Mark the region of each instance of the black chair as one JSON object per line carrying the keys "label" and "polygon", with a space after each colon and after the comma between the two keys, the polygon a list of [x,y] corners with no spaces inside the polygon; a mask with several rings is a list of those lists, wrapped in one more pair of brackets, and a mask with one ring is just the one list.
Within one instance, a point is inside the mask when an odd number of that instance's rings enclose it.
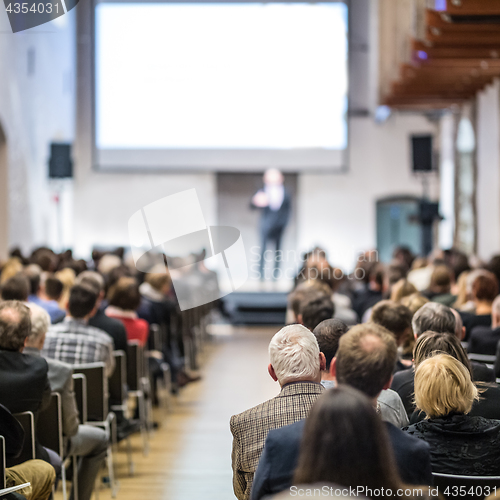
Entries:
{"label": "black chair", "polygon": [[101,362],[78,365],[74,365],[73,370],[75,374],[81,374],[85,375],[88,390],[86,391],[87,395],[86,401],[87,415],[87,425],[92,425],[103,428],[106,432],[109,440],[109,444],[107,454],[107,464],[112,496],[115,499],[117,492],[117,486],[115,480],[114,471],[113,456],[111,442],[112,435],[111,430],[111,423],[114,418],[114,414],[109,411],[109,403],[108,380],[105,369],[105,364]]}
{"label": "black chair", "polygon": [[20,490],[31,485],[29,483],[14,486],[6,489],[6,461],[5,440],[3,436],[0,436],[0,498],[7,494]]}
{"label": "black chair", "polygon": [[149,452],[149,436],[148,431],[149,427],[148,410],[146,399],[146,395],[149,388],[149,379],[147,375],[146,361],[143,348],[138,341],[128,341],[127,352],[127,380],[129,391],[129,396],[136,397],[139,414],[139,418],[141,433],[143,440],[143,453],[146,457]]}
{"label": "black chair", "polygon": [[470,476],[454,475],[438,473],[433,473],[434,487],[437,487],[440,494],[446,499],[459,498],[463,500],[481,500],[495,492],[498,487],[500,490],[500,476]]}
{"label": "black chair", "polygon": [[36,459],[35,436],[36,436],[34,416],[33,412],[24,412],[20,413],[12,414],[19,422],[23,428],[25,435],[24,443],[23,448],[20,455],[15,460],[15,464],[19,464],[32,459]]}
{"label": "black chair", "polygon": [[160,360],[157,356],[150,352],[149,357],[157,359],[156,363],[161,371],[161,378],[157,378],[159,383],[161,380],[161,389],[163,394],[161,396],[157,383],[153,384],[153,388],[166,413],[171,408],[170,399],[172,389],[170,365],[163,359],[163,351],[167,343],[166,325],[152,324],[151,323],[149,333],[150,344],[151,348],[162,356]]}
{"label": "black chair", "polygon": [[[53,392],[48,407],[39,413],[36,425],[36,433],[39,443],[44,447],[52,450],[58,454],[62,460],[61,473],[61,477],[63,493],[63,499],[67,500],[66,467],[66,460],[65,453],[63,435],[62,406],[61,394]],[[77,495],[74,500],[78,500]]]}
{"label": "black chair", "polygon": [[79,413],[79,419],[81,424],[86,424],[87,420],[87,383],[85,374],[81,373],[73,374],[74,389],[77,406]]}
{"label": "black chair", "polygon": [[6,476],[5,478],[6,461],[5,440],[3,436],[0,436],[0,490],[2,490],[6,488]]}
{"label": "black chair", "polygon": [[[124,416],[128,409],[127,403],[128,399],[127,380],[127,362],[126,354],[123,350],[113,351],[113,353],[115,360],[115,369],[112,375],[109,379],[109,390],[110,400],[116,403],[111,405],[111,410],[115,412],[121,412]],[[129,473],[132,477],[135,468],[133,460],[130,434],[127,434],[125,438],[127,442],[127,453],[129,469]],[[116,432],[114,432],[113,439],[113,443],[117,443],[117,439]]]}

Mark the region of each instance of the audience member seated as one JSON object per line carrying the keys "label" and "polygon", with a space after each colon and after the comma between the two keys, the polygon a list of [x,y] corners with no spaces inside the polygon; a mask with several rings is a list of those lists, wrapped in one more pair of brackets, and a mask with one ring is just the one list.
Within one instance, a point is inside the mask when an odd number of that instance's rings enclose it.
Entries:
{"label": "audience member seated", "polygon": [[415,373],[415,397],[417,409],[424,411],[428,418],[404,429],[408,433],[425,441],[431,446],[432,472],[460,475],[485,476],[500,476],[500,421],[468,415],[474,403],[479,397],[478,391],[471,379],[469,370],[459,361],[447,354],[437,354],[419,363]]}
{"label": "audience member seated", "polygon": [[270,376],[281,385],[280,395],[230,418],[230,427],[233,438],[232,460],[234,493],[239,500],[249,500],[254,475],[267,435],[269,431],[298,421],[306,417],[310,409],[324,389],[320,383],[321,371],[325,369],[325,357],[320,351],[315,337],[308,329],[301,325],[292,325],[282,328],[272,339],[269,346],[270,363],[268,369]]}
{"label": "audience member seated", "polygon": [[[453,357],[462,363],[468,369],[471,374],[471,378],[473,378],[473,371],[469,360],[465,351],[460,342],[455,335],[444,333],[427,332],[420,336],[416,343],[414,356],[415,368],[423,361],[438,352],[444,353]],[[470,415],[494,419],[500,419],[500,389],[496,383],[487,383],[481,382],[477,384],[480,389],[481,396],[479,400],[474,403]],[[426,417],[423,412],[415,411],[412,415],[410,421],[412,423],[422,420]]]}
{"label": "audience member seated", "polygon": [[411,295],[418,293],[418,292],[415,286],[409,282],[406,278],[402,278],[391,287],[390,301],[391,300],[399,303],[404,298]]}
{"label": "audience member seated", "polygon": [[70,292],[68,307],[68,314],[62,322],[49,328],[42,351],[42,356],[46,358],[52,358],[72,365],[99,362],[105,363],[108,378],[113,372],[115,363],[113,353],[114,348],[112,338],[102,330],[88,325],[88,321],[96,312],[98,296],[93,289],[82,285],[75,285]]}
{"label": "audience member seated", "polygon": [[[401,349],[407,338],[413,336],[412,327],[412,313],[406,306],[394,302],[390,300],[385,300],[378,303],[373,307],[369,321],[384,327],[394,335],[398,349]],[[395,367],[395,372],[407,369],[411,366],[411,362],[402,359],[400,354]]]}
{"label": "audience member seated", "polygon": [[369,281],[365,290],[357,294],[353,302],[353,307],[358,315],[358,319],[362,319],[366,311],[372,307],[383,298],[384,286],[384,280],[385,278],[383,265],[378,264],[369,269]]}
{"label": "audience member seated", "polygon": [[491,320],[491,327],[483,326],[477,326],[472,329],[467,348],[468,352],[489,355],[497,355],[497,346],[500,340],[500,295],[495,298],[495,299],[492,305]]}
{"label": "audience member seated", "polygon": [[469,340],[472,329],[477,326],[482,326],[491,327],[492,319],[492,304],[498,294],[498,282],[494,274],[484,271],[475,278],[472,284],[472,298],[475,308],[475,314],[464,312],[461,313],[464,325],[466,329],[465,341]]}
{"label": "audience member seated", "polygon": [[[104,430],[90,425],[79,425],[78,410],[73,387],[73,370],[71,365],[50,358],[46,358],[48,366],[48,376],[52,392],[61,393],[63,432],[65,439],[69,441],[68,448],[68,453],[80,457],[78,476],[78,500],[90,500],[98,472],[106,456],[108,445],[108,436]],[[50,316],[45,310],[35,304],[30,304],[31,314],[31,332],[25,344],[24,353],[36,357],[40,357],[40,352],[43,347],[46,334],[50,325]]]}
{"label": "audience member seated", "polygon": [[[321,375],[322,379],[321,384],[327,389],[335,387],[336,383],[335,378],[331,372],[331,364],[337,353],[340,338],[348,331],[348,326],[340,321],[333,319],[322,321],[313,331],[317,339],[320,350],[325,356],[326,366]],[[408,418],[404,407],[400,397],[396,392],[390,389],[383,389],[378,398],[378,405],[382,420],[389,422],[400,428],[408,425]]]}
{"label": "audience member seated", "polygon": [[[463,338],[464,330],[461,321],[461,316],[453,309],[438,303],[430,302],[421,307],[415,314],[412,321],[412,326],[415,337],[418,341],[418,337],[427,331],[431,331],[439,333],[448,333],[456,336],[459,341]],[[413,394],[414,394],[414,367],[397,372],[394,377],[391,388],[399,394],[409,417],[415,409]],[[493,371],[484,364],[471,362],[474,381],[490,382],[494,381],[495,377]]]}
{"label": "audience member seated", "polygon": [[64,310],[60,308],[59,304],[64,288],[64,284],[53,275],[42,275],[42,277],[39,291],[37,295],[37,299],[30,301],[37,304],[44,308],[49,314],[53,324],[57,323],[63,320],[66,314]]}
{"label": "audience member seated", "polygon": [[1,296],[2,300],[7,301],[14,300],[27,303],[30,289],[30,282],[26,275],[21,272],[8,279],[2,284],[1,291]]}
{"label": "audience member seated", "polygon": [[[33,412],[36,419],[39,412],[45,408],[50,402],[51,389],[48,378],[48,366],[46,360],[22,353],[31,330],[30,309],[19,301],[5,301],[0,304],[0,404],[4,405],[11,413],[19,413],[27,411]],[[36,441],[36,457],[50,463],[56,467],[60,467],[61,461],[56,453],[43,447]]]}
{"label": "audience member seated", "polygon": [[42,460],[30,460],[11,466],[11,463],[18,463],[14,460],[19,457],[23,447],[24,435],[24,431],[17,419],[13,417],[10,411],[4,406],[0,404],[0,436],[4,437],[5,441],[6,475],[5,473],[6,486],[11,487],[21,485],[28,482],[32,485],[18,491],[28,500],[46,500],[50,497],[55,479],[55,471],[52,465]]}
{"label": "audience member seated", "polygon": [[[362,324],[354,327],[340,338],[337,355],[331,365],[331,371],[339,383],[351,386],[361,391],[369,397],[374,408],[380,413],[377,399],[382,390],[389,386],[397,356],[397,348],[393,336],[384,328],[374,324]],[[296,423],[269,432],[254,480],[251,500],[258,500],[268,494],[278,492],[290,487],[299,452],[299,448],[304,429],[305,419]],[[432,484],[429,451],[429,447],[414,439],[409,439],[407,435],[389,422],[384,422],[396,460],[397,467],[403,480],[410,484]],[[323,424],[323,428],[334,429],[330,422]]]}
{"label": "audience member seated", "polygon": [[93,316],[89,318],[88,325],[99,329],[107,333],[113,340],[114,350],[122,350],[127,352],[127,333],[124,325],[120,320],[112,318],[106,315],[102,307],[102,303],[105,297],[105,283],[103,278],[99,273],[92,271],[84,271],[76,278],[76,284],[91,287],[98,296],[96,304],[96,312]]}
{"label": "audience member seated", "polygon": [[[305,423],[297,466],[293,480],[293,484],[314,484],[320,482],[334,483],[344,487],[351,488],[369,498],[378,498],[380,492],[390,490],[394,493],[405,486],[397,470],[395,457],[391,448],[388,434],[369,399],[362,392],[347,386],[340,386],[327,392],[318,399]],[[422,488],[419,492],[413,487],[415,498],[424,497],[428,488]]]}
{"label": "audience member seated", "polygon": [[128,340],[137,340],[144,347],[147,343],[149,332],[149,323],[143,319],[139,318],[136,311],[141,303],[141,296],[137,282],[134,278],[128,277],[121,277],[110,289],[108,293],[108,299],[109,305],[105,311],[107,316],[121,321],[124,325],[127,332],[127,336]]}
{"label": "audience member seated", "polygon": [[300,323],[299,318],[301,306],[311,298],[315,296],[320,293],[328,297],[329,293],[329,289],[328,285],[319,280],[309,280],[305,281],[300,281],[294,290],[289,294],[286,317],[286,324]]}
{"label": "audience member seated", "polygon": [[312,331],[321,322],[328,319],[332,319],[334,312],[334,305],[330,297],[320,292],[318,292],[307,297],[307,298],[300,307],[300,312],[298,316],[298,322],[307,328]]}
{"label": "audience member seated", "polygon": [[451,307],[457,299],[457,297],[451,293],[452,282],[453,278],[452,272],[448,266],[444,265],[437,265],[432,272],[429,289],[423,292],[426,297],[435,302]]}

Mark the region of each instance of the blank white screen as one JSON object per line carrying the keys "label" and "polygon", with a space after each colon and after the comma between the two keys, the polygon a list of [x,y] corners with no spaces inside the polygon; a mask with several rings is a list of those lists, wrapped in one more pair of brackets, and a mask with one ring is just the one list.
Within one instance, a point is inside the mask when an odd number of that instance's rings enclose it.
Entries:
{"label": "blank white screen", "polygon": [[[285,150],[289,158],[294,150],[308,163],[305,151],[340,152],[347,147],[346,109],[347,105],[347,7],[341,3],[307,4],[303,3],[273,4],[239,3],[220,4],[123,3],[99,3],[96,8],[96,149],[110,166],[126,159],[126,150],[133,150],[134,162],[140,166],[142,150],[145,166],[154,158],[157,165],[171,161],[172,157],[159,154],[171,150],[185,152],[189,150],[231,152],[234,164],[234,153],[240,150],[246,154],[235,163],[252,164],[252,149],[266,168],[272,156],[266,156],[265,151]],[[228,160],[223,154],[219,154],[221,161]]]}

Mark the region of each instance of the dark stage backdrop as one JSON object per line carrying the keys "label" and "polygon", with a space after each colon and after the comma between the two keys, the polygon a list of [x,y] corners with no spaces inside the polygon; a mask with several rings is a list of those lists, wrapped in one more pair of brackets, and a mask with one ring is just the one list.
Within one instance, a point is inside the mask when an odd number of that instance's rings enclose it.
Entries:
{"label": "dark stage backdrop", "polygon": [[[255,281],[257,276],[254,269],[258,269],[258,262],[256,254],[260,247],[259,224],[259,210],[250,209],[251,198],[256,191],[262,188],[262,174],[238,173],[218,173],[217,178],[217,205],[218,224],[237,227],[241,232],[249,264],[249,282]],[[297,247],[296,234],[297,200],[297,174],[285,174],[285,186],[291,196],[292,202],[292,211],[289,223],[285,231],[282,243],[282,250],[287,259],[281,266],[282,271],[286,271],[287,277],[292,277],[297,266],[300,256],[295,251]],[[271,269],[270,262],[267,267]]]}

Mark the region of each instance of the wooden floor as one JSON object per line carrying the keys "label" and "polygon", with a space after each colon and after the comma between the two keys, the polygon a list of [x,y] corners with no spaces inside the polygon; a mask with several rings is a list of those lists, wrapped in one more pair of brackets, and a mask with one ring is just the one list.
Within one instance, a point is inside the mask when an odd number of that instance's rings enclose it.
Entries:
{"label": "wooden floor", "polygon": [[[193,383],[184,388],[179,396],[173,398],[173,407],[168,415],[160,411],[155,413],[155,418],[162,426],[152,435],[150,455],[144,458],[140,449],[141,441],[139,436],[133,438],[136,471],[134,477],[127,477],[126,454],[122,451],[115,456],[116,472],[119,483],[118,500],[150,500],[154,499],[177,500],[231,500],[235,498],[232,489],[231,449],[232,439],[229,427],[229,417],[276,395],[280,389],[267,373],[268,357],[267,349],[269,341],[278,328],[234,328],[232,335],[218,335],[206,345],[200,360],[201,381]],[[107,500],[111,497],[109,489],[101,489],[98,500]]]}

